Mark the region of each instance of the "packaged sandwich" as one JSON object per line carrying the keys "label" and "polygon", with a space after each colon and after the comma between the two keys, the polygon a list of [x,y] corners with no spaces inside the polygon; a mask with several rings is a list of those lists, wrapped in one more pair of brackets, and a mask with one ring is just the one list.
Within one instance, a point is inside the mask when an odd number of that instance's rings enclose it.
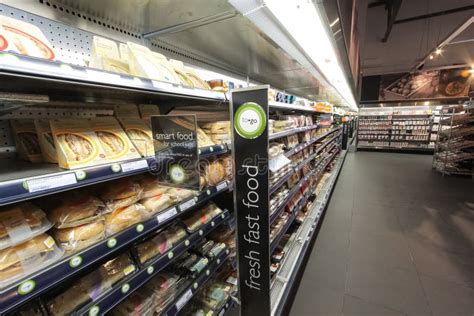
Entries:
{"label": "packaged sandwich", "polygon": [[150,175],[146,175],[141,178],[139,182],[143,190],[142,199],[150,198],[151,197],[166,193],[170,188],[171,187],[164,186],[158,183],[157,181],[157,177]]}
{"label": "packaged sandwich", "polygon": [[[201,147],[212,146],[216,144],[212,142],[212,141],[201,128],[197,127],[196,131],[198,140],[198,146]],[[181,126],[190,130],[194,130],[194,126],[193,123],[185,118],[173,118],[172,121],[177,124]]]}
{"label": "packaged sandwich", "polygon": [[68,169],[77,168],[106,163],[109,161],[103,150],[96,133],[92,129],[90,120],[85,119],[55,119],[50,121],[52,131],[56,148],[59,167]]}
{"label": "packaged sandwich", "polygon": [[151,51],[147,47],[133,43],[127,42],[129,49],[129,53],[130,71],[132,75],[147,78],[154,80],[164,81],[177,84],[181,81],[170,65],[167,60],[166,57],[156,52]]}
{"label": "packaged sandwich", "polygon": [[152,132],[150,128],[144,121],[139,118],[123,118],[119,119],[122,126],[127,135],[141,156],[144,157],[154,156],[155,152],[154,149]]}
{"label": "packaged sandwich", "polygon": [[0,208],[0,250],[16,245],[41,234],[45,232],[52,227],[52,223],[47,218],[45,213],[41,209],[29,202],[23,202],[13,205]]}
{"label": "packaged sandwich", "polygon": [[24,160],[32,162],[42,162],[42,154],[41,149],[36,130],[33,120],[11,120],[11,125],[19,157]]}
{"label": "packaged sandwich", "polygon": [[54,163],[58,162],[56,149],[55,147],[54,140],[50,125],[49,120],[45,120],[36,119],[34,122],[39,143],[41,150],[43,161]]}
{"label": "packaged sandwich", "polygon": [[215,311],[220,309],[224,306],[228,299],[231,291],[231,286],[227,284],[220,282],[212,282],[205,287],[202,291],[200,291],[196,299],[202,303],[206,307],[210,309]]}
{"label": "packaged sandwich", "polygon": [[129,206],[117,209],[112,212],[105,215],[106,231],[107,235],[111,235],[123,230],[128,227],[147,219],[148,215],[143,205],[137,203]]}
{"label": "packaged sandwich", "polygon": [[187,235],[186,231],[181,227],[177,225],[174,225],[160,232],[154,237],[143,242],[137,245],[136,248],[139,259],[142,264],[154,257],[165,254],[168,251],[184,239]]}
{"label": "packaged sandwich", "polygon": [[136,105],[126,104],[118,104],[114,106],[114,113],[117,119],[121,120],[122,119],[140,119],[140,114]]}
{"label": "packaged sandwich", "polygon": [[55,60],[55,55],[51,45],[39,28],[29,23],[28,23],[1,15],[0,18],[0,51],[2,50],[14,52],[24,55],[51,60]]}
{"label": "packaged sandwich", "polygon": [[187,75],[183,62],[176,60],[171,59],[170,58],[169,63],[178,77],[179,77],[180,81],[184,86],[193,87],[194,87],[194,85],[192,79]]}
{"label": "packaged sandwich", "polygon": [[221,161],[219,160],[213,160],[215,161],[207,162],[204,166],[204,176],[206,180],[206,183],[210,186],[215,186],[224,180],[226,176],[226,171]]}
{"label": "packaged sandwich", "polygon": [[27,241],[17,245],[0,250],[0,289],[15,281],[39,270],[46,266],[51,264],[60,258],[63,254],[61,250],[57,247],[53,238],[46,234],[41,234]]}
{"label": "packaged sandwich", "polygon": [[183,219],[183,224],[184,223],[188,232],[192,233],[196,231],[201,227],[211,221],[213,218],[222,213],[222,210],[218,208],[214,203],[209,203],[205,208],[195,211],[189,216]]}
{"label": "packaged sandwich", "polygon": [[157,195],[149,198],[143,199],[139,202],[144,205],[150,216],[151,215],[161,212],[173,204],[172,200],[168,194],[159,194]]}
{"label": "packaged sandwich", "polygon": [[194,87],[197,88],[209,90],[211,90],[211,88],[208,83],[201,78],[199,76],[194,70],[194,69],[188,67],[184,67],[185,72],[188,77],[192,82]]}
{"label": "packaged sandwich", "polygon": [[218,121],[216,122],[207,123],[203,125],[202,126],[203,130],[211,134],[224,134],[222,133],[228,134],[231,132],[230,121]]}
{"label": "packaged sandwich", "polygon": [[109,162],[120,161],[138,158],[140,158],[140,156],[128,137],[117,120],[113,117],[98,117],[89,119],[92,129],[96,134],[103,151]]}
{"label": "packaged sandwich", "polygon": [[101,200],[105,202],[105,212],[112,212],[118,209],[126,207],[131,205],[137,202],[141,199],[143,191],[139,183],[134,181],[130,178],[124,178],[108,183],[107,183],[103,191],[100,195]]}
{"label": "packaged sandwich", "polygon": [[63,228],[74,227],[93,222],[100,218],[104,207],[104,203],[95,197],[78,192],[72,191],[62,195],[58,204],[50,209],[47,213],[51,222],[55,223],[55,228]]}
{"label": "packaged sandwich", "polygon": [[126,252],[117,257],[108,261],[90,273],[75,281],[57,296],[47,302],[48,311],[53,315],[69,315],[87,303],[95,300],[110,289],[117,283],[128,275],[137,269]]}
{"label": "packaged sandwich", "polygon": [[149,289],[154,293],[154,302],[155,310],[156,314],[160,315],[164,308],[171,302],[176,299],[179,294],[182,287],[186,284],[186,280],[178,275],[173,273],[164,271],[156,275],[146,286]]}
{"label": "packaged sandwich", "polygon": [[102,217],[93,222],[74,227],[64,228],[55,230],[54,235],[55,238],[58,242],[61,248],[65,250],[67,254],[71,254],[81,250],[105,238],[105,225],[103,217]]}
{"label": "packaged sandwich", "polygon": [[128,64],[125,60],[120,58],[120,56],[117,44],[113,41],[108,39],[97,36],[93,36],[92,48],[90,61],[89,66],[93,68],[96,68],[108,71],[126,74],[130,73]]}
{"label": "packaged sandwich", "polygon": [[151,128],[151,116],[156,115],[160,115],[160,110],[158,106],[153,104],[139,104],[138,108],[139,108],[141,118],[144,120],[147,125]]}
{"label": "packaged sandwich", "polygon": [[173,200],[173,204],[176,203],[183,201],[185,199],[190,197],[194,195],[194,191],[186,189],[176,188],[173,187],[168,189],[167,193],[171,198]]}
{"label": "packaged sandwich", "polygon": [[154,296],[152,291],[146,287],[141,287],[136,291],[131,294],[121,303],[113,310],[113,315],[126,316],[154,316]]}

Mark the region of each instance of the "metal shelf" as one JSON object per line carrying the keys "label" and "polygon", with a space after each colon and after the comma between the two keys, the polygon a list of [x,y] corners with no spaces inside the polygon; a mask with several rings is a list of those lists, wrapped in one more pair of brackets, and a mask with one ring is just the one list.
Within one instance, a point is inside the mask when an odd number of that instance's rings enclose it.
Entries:
{"label": "metal shelf", "polygon": [[280,132],[274,133],[270,135],[269,135],[268,139],[271,140],[287,136],[294,134],[311,130],[315,129],[319,127],[318,125],[314,125],[312,126],[308,126],[296,128],[294,128]]}
{"label": "metal shelf", "polygon": [[[147,235],[168,224],[173,220],[189,212],[198,208],[214,197],[223,192],[229,191],[230,187],[228,182],[224,182],[215,187],[210,187],[196,196],[171,207],[155,216],[141,223],[134,225],[71,256],[63,259],[40,272],[27,277],[20,281],[16,282],[4,290],[0,291],[0,314],[4,314],[11,311],[22,304],[34,298],[69,278],[82,272],[89,267],[105,258],[116,254],[121,250]],[[29,292],[25,294],[24,288],[34,283],[34,286],[28,288]],[[109,247],[112,243],[113,247]]]}
{"label": "metal shelf", "polygon": [[192,281],[190,285],[181,291],[180,295],[178,295],[176,300],[169,304],[162,314],[166,316],[172,316],[177,315],[180,311],[186,304],[202,287],[223,264],[228,258],[230,253],[229,248],[212,261],[205,271],[204,271]]}
{"label": "metal shelf", "polygon": [[[74,170],[64,170],[53,164],[36,164],[13,160],[4,160],[0,168],[0,205],[4,205],[64,191],[124,177],[149,171],[156,167],[156,161],[154,157],[144,159],[140,159],[88,167]],[[229,148],[224,145],[214,145],[200,148],[200,157],[203,158],[213,155],[221,155],[229,152]]]}
{"label": "metal shelf", "polygon": [[186,251],[192,247],[222,223],[230,217],[229,212],[225,209],[223,213],[217,216],[210,222],[205,225],[198,231],[190,235],[184,240],[165,253],[143,265],[140,269],[125,280],[116,285],[110,290],[78,310],[74,314],[85,315],[104,314],[108,312],[135,291],[141,287],[158,273],[165,268],[172,262]]}
{"label": "metal shelf", "polygon": [[310,141],[296,146],[290,150],[284,153],[287,158],[298,152],[313,144],[333,133],[341,129],[341,127],[337,127],[337,128],[331,130],[318,136]]}
{"label": "metal shelf", "polygon": [[313,107],[297,105],[295,104],[291,104],[273,101],[269,101],[269,104],[270,108],[276,109],[287,110],[299,111],[315,113],[320,113],[322,112],[317,112]]}

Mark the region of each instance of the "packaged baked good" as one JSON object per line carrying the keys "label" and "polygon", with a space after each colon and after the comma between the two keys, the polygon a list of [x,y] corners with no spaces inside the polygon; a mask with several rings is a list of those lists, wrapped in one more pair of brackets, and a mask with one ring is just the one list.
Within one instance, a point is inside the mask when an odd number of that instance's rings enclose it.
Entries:
{"label": "packaged baked good", "polygon": [[42,162],[42,154],[41,149],[36,130],[33,120],[11,120],[11,125],[16,146],[17,151],[20,158],[27,161],[34,162]]}
{"label": "packaged baked good", "polygon": [[127,42],[129,50],[129,55],[130,71],[132,75],[147,78],[154,80],[164,81],[177,84],[181,81],[174,71],[173,68],[168,62],[165,56],[150,50],[144,46],[129,42]]}
{"label": "packaged baked good", "polygon": [[50,121],[51,129],[53,134],[55,146],[57,153],[58,163],[61,168],[72,169],[106,163],[109,161],[103,150],[96,133],[92,129],[90,121],[86,119],[55,119]]}
{"label": "packaged baked good", "polygon": [[218,121],[216,122],[207,123],[203,125],[202,126],[203,130],[210,133],[211,134],[216,134],[229,133],[231,132],[230,121]]}
{"label": "packaged baked good", "polygon": [[159,184],[157,180],[157,177],[152,175],[145,175],[140,178],[139,183],[143,190],[142,197],[142,199],[148,198],[162,194],[166,193],[170,188],[170,187]]}
{"label": "packaged baked good", "polygon": [[184,223],[188,232],[192,233],[198,230],[202,226],[210,222],[213,218],[222,213],[222,210],[212,203],[210,203],[205,207],[195,211],[189,216],[183,219],[183,223]]}
{"label": "packaged baked good", "polygon": [[135,204],[114,210],[114,211],[105,215],[106,233],[110,235],[114,234],[127,228],[148,218],[148,215],[146,211],[144,206],[136,202]]}
{"label": "packaged baked good", "polygon": [[176,203],[180,202],[194,195],[194,191],[191,190],[178,188],[170,187],[167,192],[167,195],[169,195],[173,202],[173,204]]}
{"label": "packaged baked good", "polygon": [[202,289],[197,296],[197,300],[199,300],[206,307],[212,310],[216,311],[222,308],[228,300],[230,291],[231,291],[231,286],[227,284],[219,282],[213,281],[215,282],[210,283]]}
{"label": "packaged baked good", "polygon": [[120,122],[124,130],[131,141],[142,157],[147,157],[155,155],[152,132],[150,128],[144,121],[139,118],[119,118]]}
{"label": "packaged baked good", "polygon": [[165,254],[168,251],[184,239],[187,235],[186,231],[181,227],[177,225],[173,225],[168,228],[160,232],[155,236],[137,245],[136,249],[139,259],[142,264],[154,257]]}
{"label": "packaged baked good", "polygon": [[58,162],[57,158],[57,154],[54,142],[53,133],[52,135],[51,127],[48,120],[36,119],[34,122],[39,143],[41,150],[43,161],[52,163],[56,163]]}
{"label": "packaged baked good", "polygon": [[96,134],[103,151],[108,161],[111,162],[140,158],[140,156],[128,137],[117,120],[113,117],[97,117],[89,119],[91,128]]}
{"label": "packaged baked good", "polygon": [[181,83],[185,86],[192,87],[194,87],[193,81],[189,77],[185,71],[183,62],[176,60],[170,59],[169,62],[172,68],[176,74],[179,78]]}
{"label": "packaged baked good", "polygon": [[206,180],[206,183],[210,186],[215,186],[224,180],[227,174],[222,162],[219,160],[216,160],[205,163],[204,168],[204,176]]}
{"label": "packaged baked good", "polygon": [[105,212],[112,212],[118,209],[126,207],[131,205],[137,202],[141,199],[143,191],[139,183],[135,181],[130,178],[124,178],[108,183],[107,183],[100,195],[101,200],[105,203]]}
{"label": "packaged baked good", "polygon": [[140,119],[140,114],[138,108],[138,106],[133,104],[116,104],[114,107],[114,114],[116,118],[120,120],[123,119]]}
{"label": "packaged baked good", "polygon": [[14,52],[24,55],[51,60],[55,60],[55,55],[52,46],[38,27],[26,22],[11,18],[4,15],[0,15],[0,51],[2,50]]}
{"label": "packaged baked good", "polygon": [[146,286],[149,289],[154,293],[154,302],[155,310],[156,314],[160,315],[164,308],[175,299],[180,293],[180,291],[185,284],[186,280],[178,275],[167,271],[163,271],[158,274],[147,283]]}
{"label": "packaged baked good", "polygon": [[144,205],[150,216],[151,215],[161,212],[173,204],[173,201],[168,194],[159,194],[157,195],[149,198],[143,199],[139,202]]}
{"label": "packaged baked good", "polygon": [[126,316],[154,316],[154,296],[152,291],[146,287],[141,287],[136,291],[131,294],[121,303],[113,310],[113,315]]}
{"label": "packaged baked good", "polygon": [[[201,147],[212,146],[216,144],[206,135],[206,134],[201,128],[197,127],[196,132],[198,140],[198,146]],[[194,124],[190,121],[185,118],[173,118],[172,121],[177,124],[181,126],[190,130],[194,130],[195,128]]]}
{"label": "packaged baked good", "polygon": [[128,63],[126,59],[121,59],[118,48],[117,43],[111,40],[101,37],[97,36],[93,36],[92,46],[91,57],[89,64],[90,67],[118,73],[129,74],[130,72]]}
{"label": "packaged baked good", "polygon": [[61,248],[65,250],[67,254],[74,253],[87,247],[105,238],[105,225],[104,220],[102,217],[93,222],[74,227],[64,228],[55,230],[54,235],[55,238],[58,242]]}
{"label": "packaged baked good", "polygon": [[40,208],[29,202],[23,202],[13,205],[0,208],[0,249],[4,249],[16,245],[43,233],[52,227],[52,223],[47,218],[45,213]]}
{"label": "packaged baked good", "polygon": [[156,115],[160,115],[160,110],[158,106],[159,105],[149,104],[139,104],[138,108],[139,108],[141,118],[144,120],[147,125],[151,128],[151,116]]}
{"label": "packaged baked good", "polygon": [[47,306],[50,313],[54,315],[69,315],[87,303],[95,300],[112,288],[112,286],[136,270],[136,267],[126,252],[117,257],[106,262],[90,273],[75,281],[58,295],[47,302]]}
{"label": "packaged baked good", "polygon": [[78,226],[96,221],[100,217],[104,207],[104,203],[95,197],[78,192],[71,191],[73,192],[68,192],[62,195],[57,205],[54,206],[47,211],[48,217],[51,222],[55,223],[55,228],[65,228]]}
{"label": "packaged baked good", "polygon": [[0,289],[19,279],[37,271],[59,259],[63,253],[57,246],[53,238],[46,234],[41,234],[27,241],[17,245],[0,250]]}
{"label": "packaged baked good", "polygon": [[211,88],[208,83],[201,78],[200,77],[196,72],[194,69],[188,67],[184,67],[185,72],[188,77],[192,82],[194,87],[197,88],[209,90],[211,90]]}

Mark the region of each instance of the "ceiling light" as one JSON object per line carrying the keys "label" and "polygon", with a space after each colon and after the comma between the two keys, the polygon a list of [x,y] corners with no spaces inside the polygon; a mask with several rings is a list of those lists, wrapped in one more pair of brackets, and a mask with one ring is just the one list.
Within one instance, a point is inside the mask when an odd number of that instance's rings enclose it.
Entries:
{"label": "ceiling light", "polygon": [[330,25],[331,29],[338,21],[339,23],[339,18],[335,18],[337,19],[333,21]]}
{"label": "ceiling light", "polygon": [[439,47],[438,49],[436,49],[435,53],[438,55],[440,55],[442,51]]}
{"label": "ceiling light", "polygon": [[429,58],[431,60],[433,60],[434,56],[432,55],[430,55]]}

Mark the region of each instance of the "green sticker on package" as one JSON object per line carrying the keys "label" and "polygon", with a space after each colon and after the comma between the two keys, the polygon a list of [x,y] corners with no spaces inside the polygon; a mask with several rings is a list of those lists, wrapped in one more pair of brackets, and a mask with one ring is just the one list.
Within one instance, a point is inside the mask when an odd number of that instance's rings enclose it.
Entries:
{"label": "green sticker on package", "polygon": [[264,132],[266,125],[266,115],[264,111],[261,106],[256,103],[248,102],[239,107],[234,117],[234,121],[235,131],[242,137],[248,139],[254,139],[260,136]]}

